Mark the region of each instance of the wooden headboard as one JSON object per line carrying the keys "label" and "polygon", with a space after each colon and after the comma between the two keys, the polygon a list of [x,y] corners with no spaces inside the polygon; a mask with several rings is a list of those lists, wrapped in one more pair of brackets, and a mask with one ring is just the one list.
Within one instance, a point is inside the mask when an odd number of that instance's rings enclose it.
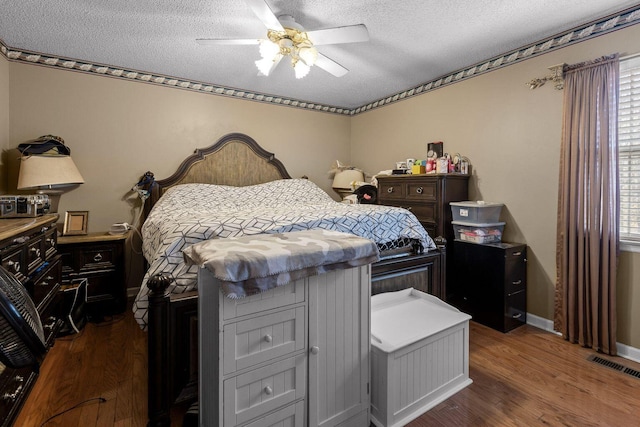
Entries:
{"label": "wooden headboard", "polygon": [[152,181],[153,173],[147,171],[141,182],[146,181],[142,188],[151,194],[145,202],[144,211],[145,219],[154,205],[167,189],[176,185],[190,183],[205,183],[222,185],[241,186],[253,185],[281,179],[287,179],[291,178],[285,167],[273,154],[264,150],[253,138],[241,133],[232,133],[224,136],[211,146],[203,149],[196,149],[194,153],[183,161],[174,174],[165,179]]}

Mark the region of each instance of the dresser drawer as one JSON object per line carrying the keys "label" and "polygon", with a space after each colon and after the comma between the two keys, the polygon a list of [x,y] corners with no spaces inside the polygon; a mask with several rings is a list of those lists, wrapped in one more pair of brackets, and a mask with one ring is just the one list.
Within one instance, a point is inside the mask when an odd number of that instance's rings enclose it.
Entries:
{"label": "dresser drawer", "polygon": [[61,265],[59,259],[56,259],[53,263],[46,267],[44,270],[33,283],[32,298],[38,310],[41,314],[51,302],[55,296],[61,284]]}
{"label": "dresser drawer", "polygon": [[223,334],[225,351],[224,358],[224,374],[228,374],[269,361],[277,357],[283,356],[305,348],[305,307],[297,307],[271,314],[225,325]]}
{"label": "dresser drawer", "polygon": [[402,182],[394,181],[388,181],[379,181],[378,196],[380,200],[387,200],[404,199],[406,195],[405,192],[405,187]]}
{"label": "dresser drawer", "polygon": [[24,282],[26,278],[26,272],[24,267],[25,263],[23,258],[24,252],[22,246],[18,246],[20,247],[8,249],[2,252],[2,267],[3,267],[17,278],[19,281]]}
{"label": "dresser drawer", "polygon": [[505,301],[504,324],[504,332],[508,331],[526,323],[526,290],[523,290],[506,295]]}
{"label": "dresser drawer", "polygon": [[291,404],[295,401],[304,397],[306,388],[306,368],[307,359],[305,353],[225,380],[223,388],[224,426],[233,426],[242,424],[287,405]]}
{"label": "dresser drawer", "polygon": [[526,249],[514,249],[510,248],[505,251],[505,293],[514,293],[526,288]]}
{"label": "dresser drawer", "polygon": [[57,252],[57,231],[56,227],[51,227],[51,229],[46,232],[43,239],[43,245],[45,253],[45,259],[49,259],[54,256]]}
{"label": "dresser drawer", "polygon": [[238,299],[223,298],[223,319],[227,320],[256,313],[305,301],[305,291],[304,280],[301,279],[290,283],[284,286],[280,286],[265,292]]}
{"label": "dresser drawer", "polygon": [[425,204],[413,204],[407,207],[416,217],[419,221],[424,222],[437,223],[437,212],[435,203],[427,203]]}
{"label": "dresser drawer", "polygon": [[26,260],[28,272],[29,276],[44,262],[45,254],[43,247],[43,236],[39,236],[34,239],[30,239],[26,247]]}
{"label": "dresser drawer", "polygon": [[437,181],[433,180],[418,180],[407,183],[406,196],[407,200],[418,201],[431,201],[435,202],[437,199]]}

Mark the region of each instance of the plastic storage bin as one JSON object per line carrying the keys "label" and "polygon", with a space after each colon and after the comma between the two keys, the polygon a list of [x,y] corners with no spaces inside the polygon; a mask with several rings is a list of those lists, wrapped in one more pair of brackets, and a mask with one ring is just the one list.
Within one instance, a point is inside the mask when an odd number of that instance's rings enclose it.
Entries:
{"label": "plastic storage bin", "polygon": [[494,243],[502,241],[502,236],[505,224],[505,222],[485,223],[477,223],[458,221],[452,221],[455,238],[464,241],[476,243]]}
{"label": "plastic storage bin", "polygon": [[469,347],[469,315],[433,296],[411,288],[395,292],[382,293],[371,297],[371,384],[371,420],[377,427],[398,427],[403,426],[472,383],[468,369]]}
{"label": "plastic storage bin", "polygon": [[462,221],[472,223],[498,223],[503,203],[492,203],[480,201],[464,201],[462,202],[450,202],[453,216],[453,221]]}

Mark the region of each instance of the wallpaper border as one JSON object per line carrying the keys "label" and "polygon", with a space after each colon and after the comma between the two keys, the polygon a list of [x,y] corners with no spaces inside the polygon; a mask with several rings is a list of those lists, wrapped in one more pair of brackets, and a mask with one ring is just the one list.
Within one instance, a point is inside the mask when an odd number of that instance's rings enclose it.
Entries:
{"label": "wallpaper border", "polygon": [[351,116],[397,102],[507,66],[561,48],[584,41],[633,25],[640,23],[640,5],[633,7],[561,33],[524,47],[506,53],[400,92],[353,109],[316,103],[229,87],[170,76],[118,67],[12,48],[0,40],[0,51],[9,61],[22,62],[66,70],[158,85],[216,95],[296,108]]}

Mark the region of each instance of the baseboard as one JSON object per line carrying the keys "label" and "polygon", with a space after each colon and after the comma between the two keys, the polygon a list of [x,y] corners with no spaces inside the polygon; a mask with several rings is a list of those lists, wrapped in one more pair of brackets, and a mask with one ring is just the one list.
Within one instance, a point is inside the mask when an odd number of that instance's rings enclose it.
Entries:
{"label": "baseboard", "polygon": [[546,331],[553,333],[557,335],[561,335],[560,332],[554,330],[554,322],[551,320],[542,317],[527,313],[527,324]]}
{"label": "baseboard", "polygon": [[[553,333],[557,335],[561,335],[561,333],[553,329],[553,321],[551,320],[527,313],[527,324],[540,329]],[[635,348],[624,344],[617,343],[617,350],[618,356],[631,360],[635,362],[640,363],[640,349]]]}
{"label": "baseboard", "polygon": [[631,360],[635,362],[640,363],[640,349],[635,348],[621,343],[617,343],[617,348],[618,356]]}

